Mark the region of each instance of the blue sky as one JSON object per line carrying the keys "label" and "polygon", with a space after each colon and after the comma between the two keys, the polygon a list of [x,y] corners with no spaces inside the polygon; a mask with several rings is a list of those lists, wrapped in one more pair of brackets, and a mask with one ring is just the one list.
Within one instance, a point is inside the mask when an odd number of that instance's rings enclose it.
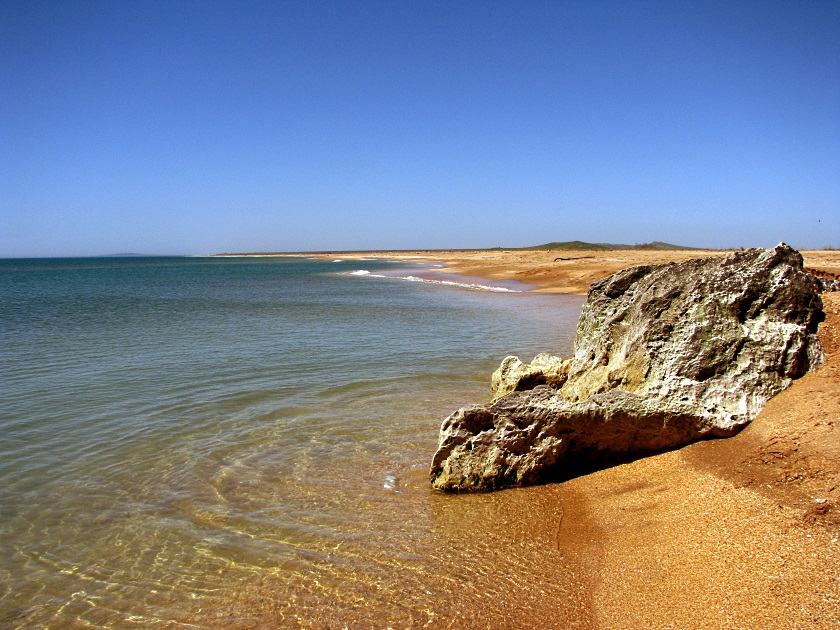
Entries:
{"label": "blue sky", "polygon": [[132,252],[157,254],[267,251],[511,247],[567,240],[636,243],[658,240],[703,247],[769,246],[783,240],[799,248],[840,247],[840,2],[402,2],[139,2],[56,2],[4,0],[0,5],[0,256],[66,256]]}

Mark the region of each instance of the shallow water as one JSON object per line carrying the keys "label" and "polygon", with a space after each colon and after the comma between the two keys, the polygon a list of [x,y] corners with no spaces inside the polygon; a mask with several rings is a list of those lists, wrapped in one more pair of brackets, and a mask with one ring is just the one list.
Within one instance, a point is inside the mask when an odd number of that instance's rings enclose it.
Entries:
{"label": "shallow water", "polygon": [[299,259],[129,259],[0,260],[0,623],[5,627],[273,627],[500,627],[524,618],[557,628],[586,617],[584,597],[554,543],[561,507],[546,488],[473,496],[449,496],[430,491],[426,474],[441,420],[458,406],[487,399],[490,373],[508,353],[528,359],[542,350],[569,355],[582,298],[488,289],[475,282],[468,288],[439,282],[433,271],[376,261],[328,262]]}

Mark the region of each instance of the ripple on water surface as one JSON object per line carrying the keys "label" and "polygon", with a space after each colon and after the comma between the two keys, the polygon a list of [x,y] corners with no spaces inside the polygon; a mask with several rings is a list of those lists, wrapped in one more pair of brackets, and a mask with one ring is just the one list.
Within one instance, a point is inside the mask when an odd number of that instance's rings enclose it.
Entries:
{"label": "ripple on water surface", "polygon": [[[556,547],[561,490],[549,487],[475,496],[448,496],[430,491],[426,474],[441,419],[460,405],[486,397],[489,373],[509,351],[529,357],[544,349],[568,354],[581,298],[476,292],[454,286],[348,275],[354,262],[147,260],[0,267],[0,516],[4,550],[0,566],[0,625],[12,627],[122,626],[221,627],[231,623],[290,627],[507,626],[523,619],[549,628],[589,623],[574,567]],[[387,264],[367,261],[373,272],[391,269]]]}

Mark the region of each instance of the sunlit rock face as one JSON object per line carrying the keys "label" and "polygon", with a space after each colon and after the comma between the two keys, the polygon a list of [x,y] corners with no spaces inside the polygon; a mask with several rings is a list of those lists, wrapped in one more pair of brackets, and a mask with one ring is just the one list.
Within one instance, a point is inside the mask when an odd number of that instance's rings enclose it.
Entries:
{"label": "sunlit rock face", "polygon": [[514,391],[519,391],[531,389],[541,384],[546,384],[556,389],[562,386],[567,380],[571,361],[565,361],[558,357],[541,352],[530,364],[523,363],[518,357],[510,356],[503,360],[500,366],[494,373],[491,380],[491,403]]}
{"label": "sunlit rock face", "polygon": [[490,406],[465,406],[443,422],[431,469],[432,486],[447,491],[487,490],[537,483],[562,476],[572,469],[677,446],[705,437],[731,436],[752,420],[770,399],[797,378],[822,364],[823,354],[815,332],[823,316],[820,294],[823,284],[802,269],[802,255],[783,243],[772,249],[751,249],[720,257],[691,260],[684,263],[629,268],[592,285],[577,328],[574,357],[566,360],[540,354],[530,365],[508,356],[494,375]]}

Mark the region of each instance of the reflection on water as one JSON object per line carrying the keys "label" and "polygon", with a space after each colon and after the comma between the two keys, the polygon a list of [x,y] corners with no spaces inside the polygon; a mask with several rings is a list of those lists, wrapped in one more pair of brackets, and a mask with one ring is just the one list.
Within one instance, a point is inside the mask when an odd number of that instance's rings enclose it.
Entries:
{"label": "reflection on water", "polygon": [[[557,540],[564,498],[560,486],[507,491],[488,495],[450,496],[430,491],[426,471],[443,417],[462,404],[486,398],[489,373],[509,348],[527,355],[548,348],[568,353],[580,298],[477,294],[451,287],[321,274],[315,262],[301,269],[267,265],[199,267],[173,263],[170,268],[97,270],[98,291],[83,277],[71,292],[59,266],[24,291],[11,292],[10,271],[3,279],[2,383],[0,487],[0,624],[4,627],[512,627],[586,627],[589,622],[582,577]],[[113,317],[89,318],[82,312],[98,303],[114,311]],[[84,288],[89,300],[67,305]]]}

